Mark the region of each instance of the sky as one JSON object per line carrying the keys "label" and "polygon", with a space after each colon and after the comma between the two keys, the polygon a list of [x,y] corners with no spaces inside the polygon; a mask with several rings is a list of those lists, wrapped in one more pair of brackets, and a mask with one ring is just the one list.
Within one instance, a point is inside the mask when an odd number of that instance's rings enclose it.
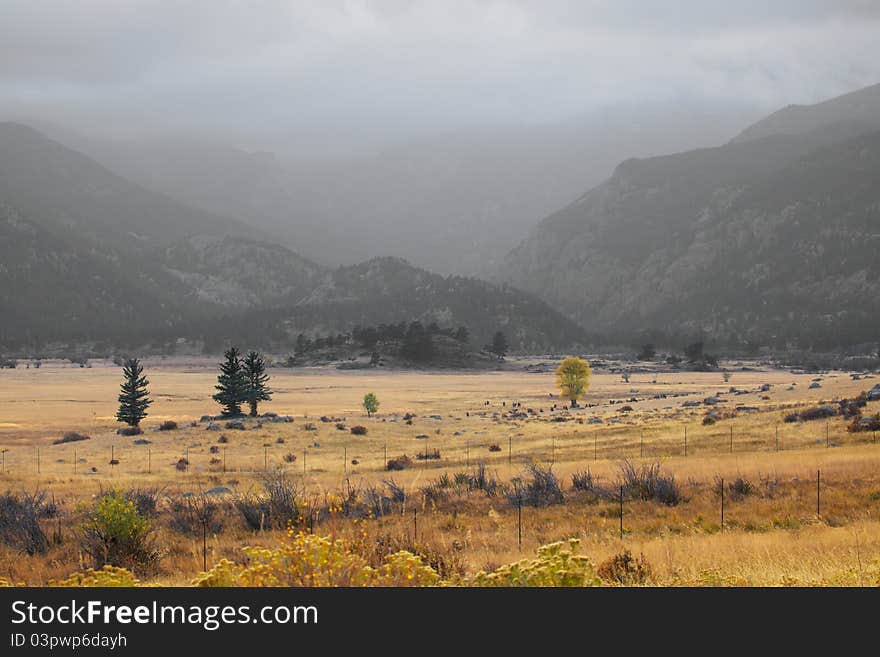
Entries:
{"label": "sky", "polygon": [[354,140],[368,135],[422,134],[464,126],[555,122],[616,105],[661,102],[734,103],[773,109],[792,103],[811,103],[880,81],[880,3],[873,0],[680,1],[620,0],[446,0],[434,2],[324,0],[309,2],[271,0],[0,0],[0,118],[52,121],[87,132],[115,135],[183,133],[220,137],[246,145],[265,147],[307,133]]}

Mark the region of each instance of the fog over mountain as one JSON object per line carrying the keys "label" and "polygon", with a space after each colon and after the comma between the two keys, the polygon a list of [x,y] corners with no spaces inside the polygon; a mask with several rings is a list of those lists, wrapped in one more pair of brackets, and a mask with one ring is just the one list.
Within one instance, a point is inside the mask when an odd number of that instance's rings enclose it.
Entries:
{"label": "fog over mountain", "polygon": [[535,222],[607,177],[622,159],[717,144],[726,140],[759,115],[756,109],[736,105],[656,103],[622,106],[554,124],[459,129],[353,159],[313,160],[286,158],[277,153],[244,151],[215,142],[163,138],[141,141],[91,139],[49,124],[44,129],[132,180],[210,212],[233,216],[271,233],[286,244],[327,265],[352,264],[381,255],[404,257],[423,267],[443,273],[488,274],[506,252],[525,237]]}
{"label": "fog over mountain", "polygon": [[[246,328],[246,312],[260,312],[266,335],[281,343],[292,330],[340,330],[357,321],[386,321],[444,318],[473,324],[482,337],[495,323],[509,326],[523,349],[556,347],[600,334],[619,337],[643,331],[706,336],[732,344],[758,341],[818,345],[867,340],[874,313],[876,209],[872,186],[880,94],[880,4],[865,1],[687,2],[601,1],[403,2],[399,0],[241,3],[85,0],[78,2],[7,0],[0,23],[0,229],[4,236],[0,304],[9,317],[0,337],[14,344],[135,333],[142,338],[197,330],[224,316]],[[388,304],[391,287],[400,298],[397,309]]]}

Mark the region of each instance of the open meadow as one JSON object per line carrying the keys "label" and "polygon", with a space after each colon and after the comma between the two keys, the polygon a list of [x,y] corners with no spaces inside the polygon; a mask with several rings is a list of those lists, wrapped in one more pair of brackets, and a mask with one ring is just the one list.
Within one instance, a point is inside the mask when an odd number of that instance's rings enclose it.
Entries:
{"label": "open meadow", "polygon": [[[99,361],[87,368],[47,360],[40,368],[0,370],[0,493],[42,492],[52,511],[39,519],[47,544],[33,550],[12,539],[0,545],[0,578],[39,586],[94,565],[81,528],[96,497],[112,489],[142,498],[160,556],[139,575],[144,582],[183,586],[223,559],[242,563],[244,546],[275,546],[289,527],[347,539],[370,563],[399,548],[416,553],[450,583],[465,583],[477,573],[534,555],[539,546],[571,538],[581,539],[577,549],[597,566],[626,549],[648,566],[604,581],[658,585],[878,585],[880,574],[880,450],[874,431],[847,431],[852,420],[839,412],[826,418],[785,422],[786,415],[855,397],[877,384],[880,377],[837,371],[810,375],[749,363],[724,363],[731,373],[727,382],[720,372],[640,371],[626,381],[608,368],[597,369],[579,408],[571,409],[557,394],[551,367],[527,373],[524,362],[511,360],[504,370],[475,373],[271,368],[273,399],[261,405],[263,416],[235,425],[214,417],[215,360],[145,360],[153,402],[140,436],[117,436],[115,416],[121,368]],[[368,418],[360,403],[368,391],[379,397],[379,412]],[[211,516],[200,525],[193,499],[212,506]],[[293,514],[274,505],[280,481]],[[870,401],[859,410],[866,417],[880,412],[880,401]],[[71,431],[88,438],[69,442],[56,442]],[[177,427],[159,431],[164,421],[173,421]]]}

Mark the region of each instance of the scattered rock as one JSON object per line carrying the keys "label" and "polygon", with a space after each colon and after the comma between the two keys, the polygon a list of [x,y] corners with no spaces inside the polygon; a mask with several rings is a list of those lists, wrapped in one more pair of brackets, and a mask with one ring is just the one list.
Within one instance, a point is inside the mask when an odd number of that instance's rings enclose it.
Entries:
{"label": "scattered rock", "polygon": [[135,439],[132,444],[139,445],[146,445],[151,444],[150,440],[143,438],[139,438],[141,439]]}
{"label": "scattered rock", "polygon": [[218,486],[205,491],[205,495],[217,496],[226,495],[231,495],[233,491],[229,488],[224,486]]}

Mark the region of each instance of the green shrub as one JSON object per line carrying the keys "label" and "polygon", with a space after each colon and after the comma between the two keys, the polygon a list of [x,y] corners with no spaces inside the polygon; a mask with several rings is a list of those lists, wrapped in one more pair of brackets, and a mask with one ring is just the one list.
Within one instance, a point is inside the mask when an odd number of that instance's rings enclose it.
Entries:
{"label": "green shrub", "polygon": [[141,573],[151,573],[155,571],[161,554],[159,550],[155,548],[153,528],[149,520],[139,512],[134,502],[118,491],[110,491],[101,495],[87,511],[87,517],[81,527],[82,550],[92,557],[95,569],[99,569],[106,565],[111,565],[129,569]]}

